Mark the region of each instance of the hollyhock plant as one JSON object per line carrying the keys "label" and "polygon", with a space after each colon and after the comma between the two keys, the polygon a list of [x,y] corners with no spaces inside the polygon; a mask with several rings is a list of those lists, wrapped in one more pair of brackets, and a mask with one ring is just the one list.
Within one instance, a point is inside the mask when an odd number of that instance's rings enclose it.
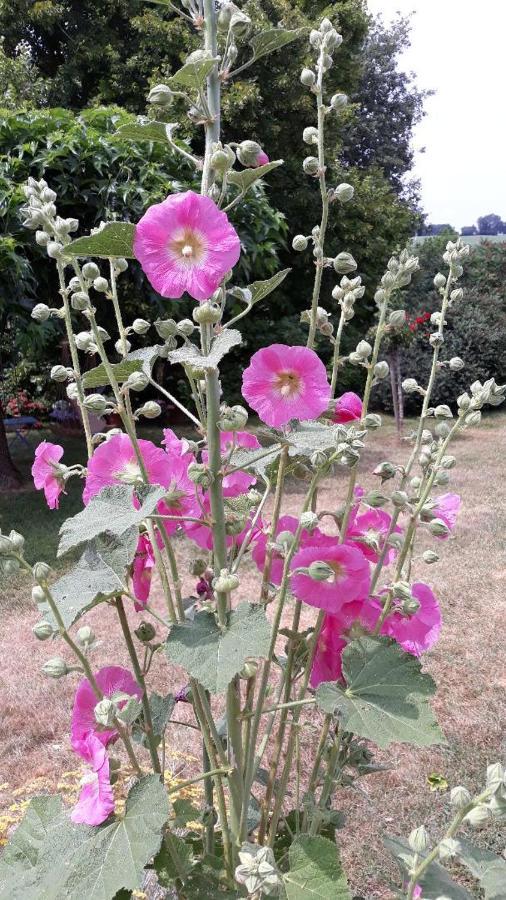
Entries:
{"label": "hollyhock plant", "polygon": [[335,408],[333,414],[333,421],[337,424],[345,424],[356,420],[360,420],[362,415],[363,406],[361,398],[355,392],[346,392],[336,399]]}
{"label": "hollyhock plant", "polygon": [[71,814],[71,820],[76,824],[85,824],[91,826],[101,825],[114,811],[114,799],[110,779],[110,770],[108,757],[104,745],[94,733],[90,732],[86,737],[73,743],[73,749],[90,765],[91,771],[83,777],[82,787],[78,801]]}
{"label": "hollyhock plant", "polygon": [[[109,485],[120,484],[139,484],[142,480],[142,475],[136,455],[129,436],[125,434],[117,434],[97,447],[88,463],[87,473],[83,495],[83,500],[85,504],[105,487]],[[166,452],[149,441],[140,439],[138,442],[144,464],[150,483],[161,485],[168,488],[171,482],[172,469]]]}
{"label": "hollyhock plant", "polygon": [[185,292],[195,299],[201,301],[209,299],[219,286],[225,276],[237,263],[240,253],[240,240],[224,212],[220,211],[212,199],[189,190],[183,193],[169,195],[162,203],[151,205],[136,226],[133,249],[152,287],[165,298],[180,298]]}
{"label": "hollyhock plant", "polygon": [[[347,533],[348,540],[356,540],[365,557],[372,562],[376,563],[383,548],[385,537],[389,532],[392,518],[385,510],[377,509],[368,509],[363,513],[355,516]],[[385,561],[388,565],[395,557],[395,551],[393,547],[386,552]],[[401,533],[402,529],[398,525],[394,529],[394,533]]]}
{"label": "hollyhock plant", "polygon": [[[100,729],[95,719],[94,712],[95,707],[99,701],[88,679],[84,678],[80,682],[75,694],[71,725],[71,734],[72,744],[78,746],[91,732],[105,747],[119,735],[115,728]],[[140,700],[142,696],[142,691],[130,672],[125,668],[118,666],[107,666],[102,668],[96,673],[95,678],[98,686],[105,698],[111,699],[117,694],[127,694]],[[122,700],[117,704],[120,708],[125,704],[126,700]]]}
{"label": "hollyhock plant", "polygon": [[[256,534],[251,555],[253,560],[260,571],[263,571],[267,552],[268,536],[265,531],[261,531]],[[281,582],[284,565],[284,558],[279,552],[275,550],[272,555],[270,577],[270,581],[278,586]],[[275,531],[274,539],[284,532],[288,532],[295,534],[298,525],[298,521],[294,516],[286,515],[279,518],[277,527]],[[301,547],[310,539],[316,539],[321,533],[317,528],[311,534],[306,530],[302,530],[301,535]]]}
{"label": "hollyhock plant", "polygon": [[243,375],[242,395],[265,424],[278,428],[286,424],[292,419],[303,420],[315,419],[327,409],[330,397],[330,388],[325,367],[314,351],[305,347],[273,344],[254,353]]}
{"label": "hollyhock plant", "polygon": [[35,457],[31,471],[36,489],[43,490],[48,505],[50,509],[57,509],[59,506],[59,497],[64,489],[64,481],[59,470],[59,462],[63,456],[64,450],[62,446],[44,441],[37,446],[35,453]]}
{"label": "hollyhock plant", "polygon": [[338,544],[336,538],[320,536],[314,542],[298,551],[293,558],[293,569],[309,568],[312,563],[321,562],[329,568],[328,580],[317,580],[308,574],[300,573],[294,574],[291,579],[292,592],[299,599],[310,605],[334,614],[338,613],[344,604],[367,596],[370,584],[370,566],[360,549],[348,544]]}
{"label": "hollyhock plant", "polygon": [[[213,539],[213,533],[211,524],[211,509],[209,496],[204,494],[201,501],[201,508],[200,512],[203,516],[200,523],[190,522],[184,523],[184,528],[188,537],[204,550],[212,551],[214,546]],[[248,533],[251,526],[251,515],[239,533],[235,534],[226,533],[226,546],[229,548],[240,546],[242,542]],[[262,522],[258,520],[257,527],[253,531],[250,539],[253,540],[262,526]]]}
{"label": "hollyhock plant", "polygon": [[[450,531],[454,530],[461,504],[461,499],[459,495],[454,493],[447,493],[437,498],[435,505],[431,511],[435,517],[442,520]],[[448,537],[447,533],[446,535],[436,535],[443,539]]]}
{"label": "hollyhock plant", "polygon": [[178,457],[169,455],[167,468],[170,480],[167,489],[167,496],[157,505],[157,510],[160,515],[174,517],[174,520],[168,519],[160,519],[160,524],[169,535],[174,533],[181,523],[177,521],[177,517],[185,517],[200,518],[201,510],[196,494],[195,486],[188,477],[188,466],[191,461],[187,454]]}
{"label": "hollyhock plant", "polygon": [[[233,448],[259,449],[261,446],[256,436],[248,432],[240,431],[236,432],[220,432],[220,444],[222,456],[228,456]],[[256,484],[256,479],[254,476],[242,471],[237,471],[230,474],[225,474],[223,478],[223,494],[227,497],[234,497],[246,492],[251,487]]]}
{"label": "hollyhock plant", "polygon": [[137,547],[132,567],[132,582],[134,595],[136,599],[134,605],[136,612],[145,609],[150,593],[152,574],[153,569],[155,565],[155,561],[152,544],[148,536],[144,534],[140,536]]}

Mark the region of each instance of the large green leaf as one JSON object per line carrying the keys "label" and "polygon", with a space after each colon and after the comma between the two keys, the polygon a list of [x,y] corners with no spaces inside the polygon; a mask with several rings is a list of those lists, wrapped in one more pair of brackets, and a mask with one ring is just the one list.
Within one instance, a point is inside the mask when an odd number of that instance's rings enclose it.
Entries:
{"label": "large green leaf", "polygon": [[158,851],[161,843],[163,827],[169,816],[169,805],[166,792],[157,775],[151,775],[144,778],[133,787],[128,796],[124,816],[97,828],[73,825],[65,812],[60,798],[37,797],[35,815],[29,812],[15,834],[15,839],[6,849],[0,871],[0,900],[111,900],[121,889],[136,890],[141,886],[145,866]]}
{"label": "large green leaf", "polygon": [[241,343],[241,333],[233,329],[226,329],[214,338],[209,354],[205,355],[201,354],[200,350],[193,344],[187,344],[182,347],[170,352],[167,357],[171,363],[179,363],[199,368],[203,370],[215,370],[218,366],[222,358],[226,354],[235,346]]}
{"label": "large green leaf", "polygon": [[438,726],[427,698],[435,694],[435,684],[430,676],[421,672],[421,665],[417,658],[403,651],[397,643],[386,638],[361,637],[347,645],[342,656],[342,667],[347,686],[343,687],[338,683],[323,682],[316,691],[317,704],[326,712],[338,714],[345,730],[373,741],[383,748],[396,741],[409,743],[419,746],[427,746],[437,743],[444,743],[444,737]]}
{"label": "large green leaf", "polygon": [[[446,870],[439,863],[433,862],[427,868],[419,881],[422,888],[424,900],[437,900],[443,896],[449,900],[471,900],[471,895],[466,889],[454,882]],[[404,884],[409,878],[409,871],[412,865],[413,857],[413,852],[405,841],[395,837],[389,837],[383,840],[386,847],[396,859],[400,869]],[[423,858],[423,854],[419,854],[419,859]]]}
{"label": "large green leaf", "polygon": [[281,450],[281,446],[278,443],[270,448],[251,449],[237,448],[232,455],[230,462],[231,467],[239,467],[246,471],[251,469],[265,479],[267,468],[279,457]]}
{"label": "large green leaf", "polygon": [[168,145],[167,137],[166,124],[162,122],[157,122],[153,120],[143,119],[137,120],[139,121],[127,123],[121,126],[116,133],[117,136],[128,140],[158,142]]}
{"label": "large green leaf", "polygon": [[126,258],[134,258],[133,247],[135,224],[124,222],[109,222],[99,231],[94,234],[78,238],[65,247],[65,255],[73,257]]}
{"label": "large green leaf", "polygon": [[291,30],[280,28],[271,28],[252,37],[249,43],[253,50],[255,62],[263,56],[273,52],[285,46],[305,33],[306,29],[303,28]]}
{"label": "large green leaf", "polygon": [[[82,615],[97,603],[122,591],[125,580],[125,570],[132,561],[134,556],[138,539],[138,528],[130,529],[120,537],[113,535],[93,541],[86,549],[76,566],[54,583],[51,587],[51,592],[66,628],[70,628]],[[57,624],[47,603],[38,605],[44,619],[50,622],[56,627]]]}
{"label": "large green leaf", "polygon": [[485,895],[485,900],[506,900],[506,860],[489,851],[477,847],[462,837],[457,840],[460,848],[457,852],[457,857],[471,872],[479,881]]}
{"label": "large green leaf", "polygon": [[245,193],[254,183],[276,168],[283,164],[283,160],[276,160],[254,168],[248,168],[239,171],[233,170],[228,173],[228,182],[236,186],[240,189],[241,193]]}
{"label": "large green leaf", "polygon": [[[141,359],[125,359],[120,362],[115,364],[110,364],[115,378],[118,383],[124,383],[133,372],[141,371],[143,366]],[[86,372],[83,376],[82,382],[85,388],[95,388],[110,385],[110,381],[104,365],[100,365]]]}
{"label": "large green leaf", "polygon": [[234,677],[242,668],[247,658],[261,658],[267,655],[270,642],[270,627],[262,607],[243,603],[229,613],[228,628],[223,632],[219,628],[213,615],[205,611],[198,612],[192,622],[173,626],[166,642],[167,655],[170,661],[182,667],[212,693],[222,693]]}
{"label": "large green leaf", "polygon": [[142,366],[142,370],[149,377],[151,377],[154,364],[159,356],[159,352],[162,348],[162,345],[153,345],[155,346],[141,348],[135,351],[131,351],[126,358],[129,361],[140,361]]}
{"label": "large green leaf", "polygon": [[178,869],[176,869],[173,859],[164,843],[155,858],[153,864],[160,883],[164,887],[169,888],[177,878],[183,874],[186,875],[190,872],[194,864],[193,854],[191,846],[185,843],[183,839],[176,835],[172,835],[172,849],[176,852],[179,863]]}
{"label": "large green leaf", "polygon": [[172,76],[167,80],[167,84],[175,90],[192,90],[199,91],[203,86],[207,77],[212,71],[217,63],[219,62],[219,58],[213,58],[211,57],[188,62]]}
{"label": "large green leaf", "polygon": [[60,530],[60,544],[58,550],[58,557],[83,543],[88,542],[101,535],[121,536],[134,526],[138,526],[143,519],[152,514],[158,503],[166,494],[166,489],[155,485],[147,485],[137,492],[143,498],[138,509],[133,505],[133,489],[126,485],[112,485],[104,488],[101,492],[91,499],[88,505],[80,512],[64,522]]}
{"label": "large green leaf", "polygon": [[312,836],[301,834],[292,844],[289,851],[289,871],[284,876],[284,884],[288,900],[350,900],[351,896],[347,884],[347,880],[342,868],[337,847],[331,840],[320,836]]}
{"label": "large green leaf", "polygon": [[327,425],[311,422],[302,422],[294,430],[289,433],[288,438],[291,446],[289,452],[290,456],[297,455],[311,456],[316,451],[326,451],[336,447],[339,439],[339,435],[342,434],[342,426]]}
{"label": "large green leaf", "polygon": [[248,286],[246,290],[249,292],[249,303],[253,305],[262,300],[278,287],[284,280],[291,270],[289,267],[277,273],[270,278],[265,280],[254,282]]}

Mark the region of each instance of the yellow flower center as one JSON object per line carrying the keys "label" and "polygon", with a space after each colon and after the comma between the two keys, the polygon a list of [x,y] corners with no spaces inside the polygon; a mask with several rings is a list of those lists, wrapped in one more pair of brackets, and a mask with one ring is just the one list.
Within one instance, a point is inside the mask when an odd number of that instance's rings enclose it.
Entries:
{"label": "yellow flower center", "polygon": [[274,384],[274,389],[284,398],[289,399],[299,394],[301,389],[301,379],[299,375],[291,369],[279,372],[275,377]]}
{"label": "yellow flower center", "polygon": [[204,236],[200,233],[190,228],[183,228],[173,235],[167,245],[170,254],[175,260],[185,265],[193,265],[201,262],[204,256],[206,248],[206,242]]}
{"label": "yellow flower center", "polygon": [[328,561],[329,567],[333,570],[334,574],[333,578],[334,582],[339,581],[345,574],[345,570],[343,566],[339,562],[335,561]]}

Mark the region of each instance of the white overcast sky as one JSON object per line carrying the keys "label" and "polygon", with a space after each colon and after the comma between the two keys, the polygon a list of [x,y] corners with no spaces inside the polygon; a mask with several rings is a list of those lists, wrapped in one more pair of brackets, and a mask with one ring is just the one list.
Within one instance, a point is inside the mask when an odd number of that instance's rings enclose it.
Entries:
{"label": "white overcast sky", "polygon": [[368,0],[370,13],[381,13],[388,22],[399,10],[403,15],[413,11],[412,47],[401,59],[402,68],[413,71],[420,87],[434,89],[437,93],[426,101],[426,116],[414,133],[414,149],[426,148],[424,153],[417,152],[415,172],[421,180],[423,205],[430,222],[449,222],[457,227],[474,223],[478,216],[493,212],[506,219],[506,0],[372,0]]}

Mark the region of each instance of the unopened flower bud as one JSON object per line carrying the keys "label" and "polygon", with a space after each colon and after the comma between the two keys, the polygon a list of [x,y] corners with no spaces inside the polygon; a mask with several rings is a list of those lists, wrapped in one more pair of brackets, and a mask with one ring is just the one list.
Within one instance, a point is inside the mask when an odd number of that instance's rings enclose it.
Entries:
{"label": "unopened flower bud", "polygon": [[312,47],[316,49],[319,49],[321,45],[322,39],[320,32],[315,29],[310,31],[309,40]]}
{"label": "unopened flower bud", "polygon": [[162,410],[160,404],[155,401],[147,401],[143,406],[136,410],[136,414],[139,416],[143,416],[149,419],[153,419],[157,417],[161,414]]}
{"label": "unopened flower bud", "polygon": [[240,673],[240,678],[247,680],[254,677],[258,670],[258,663],[253,660],[248,660],[244,665]]}
{"label": "unopened flower bud", "polygon": [[14,550],[19,553],[22,553],[25,542],[24,538],[21,534],[14,530],[11,530],[9,534],[9,540]]}
{"label": "unopened flower bud", "polygon": [[332,109],[336,112],[340,112],[347,106],[348,100],[347,95],[343,93],[337,93],[332,96],[330,103]]}
{"label": "unopened flower bud", "polygon": [[193,319],[199,324],[215,324],[221,319],[221,308],[219,304],[209,301],[205,301],[193,309]]}
{"label": "unopened flower bud", "polygon": [[391,462],[385,461],[380,464],[373,470],[373,474],[379,476],[383,482],[390,479],[394,477],[396,470],[395,466]]}
{"label": "unopened flower bud", "polygon": [[69,369],[68,369],[62,365],[56,365],[51,368],[50,375],[51,379],[59,383],[67,381],[70,376]]}
{"label": "unopened flower bud", "polygon": [[308,245],[308,240],[303,234],[299,234],[293,237],[292,243],[292,247],[295,251],[300,252],[305,250]]}
{"label": "unopened flower bud", "polygon": [[95,640],[95,634],[89,626],[82,626],[77,632],[77,639],[78,643],[85,647],[91,645]]}
{"label": "unopened flower bud", "polygon": [[60,242],[54,241],[50,241],[47,245],[47,249],[46,247],[48,257],[59,261],[62,257],[64,248]]}
{"label": "unopened flower bud", "polygon": [[451,838],[444,838],[439,844],[438,852],[440,860],[447,860],[457,855],[461,850],[461,845],[458,840]]}
{"label": "unopened flower bud", "polygon": [[321,33],[325,33],[331,31],[333,27],[331,21],[326,17],[325,17],[320,24],[319,29]]}
{"label": "unopened flower bud", "polygon": [[42,671],[46,676],[57,679],[66,676],[69,671],[67,664],[63,658],[59,657],[54,657],[46,662],[42,667]]}
{"label": "unopened flower bud", "polygon": [[438,562],[440,558],[438,554],[431,550],[427,550],[421,555],[425,563],[430,565]]}
{"label": "unopened flower bud", "polygon": [[190,573],[195,576],[199,577],[203,575],[208,567],[208,564],[206,560],[198,558],[193,560],[190,568]]}
{"label": "unopened flower bud", "polygon": [[166,107],[172,104],[174,93],[166,84],[159,84],[150,89],[147,99],[148,102],[156,106]]}
{"label": "unopened flower bud", "polygon": [[361,340],[358,344],[355,351],[360,358],[367,359],[372,352],[372,346],[366,340]]}
{"label": "unopened flower bud", "polygon": [[299,520],[302,528],[310,532],[312,532],[317,526],[319,521],[316,513],[311,511],[307,511],[302,513]]}
{"label": "unopened flower bud", "polygon": [[37,230],[35,236],[36,243],[40,246],[44,247],[48,244],[50,239],[50,235],[46,232],[41,230]]}
{"label": "unopened flower bud", "polygon": [[303,169],[306,174],[310,175],[314,175],[318,173],[319,167],[319,163],[317,158],[313,156],[307,156],[303,161]]}
{"label": "unopened flower bud", "polygon": [[286,550],[290,549],[293,544],[294,540],[294,534],[289,531],[282,531],[276,536],[275,541]]}
{"label": "unopened flower bud", "polygon": [[415,378],[407,378],[402,381],[402,388],[405,393],[410,394],[415,393],[418,389],[418,384]]}
{"label": "unopened flower bud", "polygon": [[364,496],[364,503],[372,508],[379,508],[383,507],[388,500],[388,497],[380,491],[376,490],[372,490]]}
{"label": "unopened flower bud", "polygon": [[403,581],[395,582],[392,588],[393,594],[394,597],[404,602],[409,601],[413,599],[411,589],[409,583]]}
{"label": "unopened flower bud", "polygon": [[434,278],[434,285],[437,289],[444,288],[446,284],[446,276],[441,273],[437,273],[435,277]]}
{"label": "unopened flower bud", "polygon": [[472,800],[471,795],[469,791],[463,786],[456,786],[451,790],[450,795],[450,802],[454,807],[461,808],[467,805]]}
{"label": "unopened flower bud", "polygon": [[103,727],[109,728],[114,725],[117,713],[117,708],[114,702],[109,697],[105,697],[97,703],[94,708],[94,717],[96,722]]}
{"label": "unopened flower bud", "polygon": [[349,274],[357,269],[357,264],[353,256],[349,253],[343,251],[336,256],[333,261],[333,266],[335,271],[340,274]]}
{"label": "unopened flower bud", "polygon": [[430,848],[430,841],[428,833],[424,825],[422,825],[411,832],[408,839],[409,846],[416,854],[422,854]]}
{"label": "unopened flower bud", "polygon": [[318,129],[313,126],[309,126],[304,128],[302,137],[304,142],[310,145],[318,143]]}
{"label": "unopened flower bud", "polygon": [[146,334],[150,327],[151,327],[149,322],[141,318],[136,318],[132,324],[132,329],[136,335],[142,335]]}
{"label": "unopened flower bud", "polygon": [[85,351],[89,350],[90,346],[93,342],[92,335],[88,332],[79,332],[75,337],[76,346],[77,346],[79,350]]}
{"label": "unopened flower bud", "polygon": [[106,293],[109,288],[109,284],[106,278],[100,276],[100,277],[95,278],[93,282],[93,286],[96,291],[100,293]]}
{"label": "unopened flower bud", "polygon": [[468,413],[465,418],[465,424],[468,426],[476,426],[480,424],[481,420],[481,410],[475,410],[475,411]]}
{"label": "unopened flower bud", "polygon": [[128,261],[124,258],[117,257],[114,261],[114,268],[117,273],[121,273],[125,272],[128,268]]}
{"label": "unopened flower bud", "polygon": [[108,402],[104,396],[100,394],[90,394],[84,398],[84,407],[88,410],[101,414],[105,412],[109,405]]}
{"label": "unopened flower bud", "polygon": [[449,367],[451,371],[459,371],[465,367],[465,363],[461,358],[457,357],[452,357],[449,362]]}
{"label": "unopened flower bud", "polygon": [[463,297],[463,293],[464,293],[462,288],[458,288],[451,291],[450,295],[450,299],[451,303],[460,301]]}
{"label": "unopened flower bud", "polygon": [[375,429],[381,427],[382,421],[381,416],[378,414],[370,413],[365,416],[364,423],[365,427],[369,429]]}
{"label": "unopened flower bud", "polygon": [[316,83],[316,77],[315,72],[308,68],[304,68],[301,73],[300,78],[301,83],[305,86],[311,87]]}
{"label": "unopened flower bud", "polygon": [[334,195],[340,202],[344,203],[348,202],[353,198],[354,192],[354,187],[347,183],[341,183],[336,187],[334,191]]}
{"label": "unopened flower bud", "polygon": [[131,345],[130,341],[126,340],[122,338],[123,339],[118,339],[115,343],[115,349],[118,354],[124,355],[125,353],[129,353],[131,349]]}
{"label": "unopened flower bud", "polygon": [[398,490],[392,491],[391,497],[392,503],[397,507],[401,509],[406,506],[409,501],[408,495],[404,491]]}
{"label": "unopened flower bud", "polygon": [[32,570],[34,579],[37,583],[46,582],[51,572],[50,566],[46,562],[40,561],[35,563]]}
{"label": "unopened flower bud", "polygon": [[156,635],[156,630],[152,623],[147,621],[142,621],[134,632],[136,636],[141,643],[148,643],[153,640]]}
{"label": "unopened flower bud", "polygon": [[217,593],[228,593],[238,588],[240,583],[237,575],[230,573],[228,569],[224,568],[220,572],[219,576],[213,579],[213,587]]}
{"label": "unopened flower bud", "polygon": [[434,410],[434,416],[437,418],[450,419],[454,417],[449,406],[445,404],[442,404],[437,406]]}
{"label": "unopened flower bud", "polygon": [[31,312],[31,316],[34,320],[42,322],[46,321],[49,319],[51,312],[50,308],[45,304],[39,303],[34,306]]}
{"label": "unopened flower bud", "polygon": [[191,462],[188,467],[187,474],[192,483],[199,485],[205,489],[206,489],[210,486],[212,479],[212,475],[207,466],[201,463]]}
{"label": "unopened flower bud", "polygon": [[429,341],[430,345],[434,348],[439,348],[444,345],[445,340],[443,335],[438,332],[430,334]]}
{"label": "unopened flower bud", "polygon": [[81,291],[79,291],[72,294],[70,300],[72,308],[77,311],[84,311],[90,307],[90,300],[88,294]]}
{"label": "unopened flower bud", "polygon": [[256,141],[246,140],[239,144],[236,150],[237,157],[242,164],[247,167],[256,167],[258,163],[258,157],[262,152],[262,148]]}
{"label": "unopened flower bud", "polygon": [[52,637],[54,633],[54,629],[49,623],[45,621],[41,621],[34,626],[32,630],[33,633],[38,640],[44,641]]}
{"label": "unopened flower bud", "polygon": [[330,52],[338,48],[341,44],[343,39],[341,34],[337,32],[337,31],[334,27],[325,34],[323,44],[324,48]]}
{"label": "unopened flower bud", "polygon": [[73,382],[72,384],[67,385],[66,392],[68,399],[72,401],[77,401],[79,398],[79,393],[78,389],[77,384]]}
{"label": "unopened flower bud", "polygon": [[379,361],[374,367],[374,375],[378,380],[382,380],[386,378],[389,374],[389,366],[388,362],[384,361]]}
{"label": "unopened flower bud", "polygon": [[311,563],[308,568],[308,574],[314,581],[324,582],[329,580],[335,573],[331,566],[325,562],[320,560],[318,560]]}
{"label": "unopened flower bud", "polygon": [[84,264],[82,271],[83,276],[87,279],[93,281],[100,276],[100,271],[98,266],[93,262],[89,262]]}
{"label": "unopened flower bud", "polygon": [[31,595],[32,599],[36,604],[40,604],[46,601],[46,594],[43,588],[39,585],[35,585],[31,591]]}
{"label": "unopened flower bud", "polygon": [[141,391],[146,388],[149,383],[149,376],[145,372],[141,371],[136,371],[131,373],[125,383],[125,387],[131,390],[136,391]]}
{"label": "unopened flower bud", "polygon": [[391,327],[396,328],[401,328],[405,324],[406,320],[406,314],[404,310],[398,309],[391,312],[389,316],[388,323]]}
{"label": "unopened flower bud", "polygon": [[408,616],[412,616],[416,614],[420,608],[420,604],[418,600],[414,597],[410,597],[404,601],[401,608],[403,613]]}
{"label": "unopened flower bud", "polygon": [[450,534],[450,530],[443,520],[436,518],[429,523],[429,531],[435,536],[440,537],[444,537]]}
{"label": "unopened flower bud", "polygon": [[225,406],[221,407],[218,426],[221,431],[239,431],[243,429],[247,423],[248,419],[248,413],[246,409],[239,405],[231,407]]}
{"label": "unopened flower bud", "polygon": [[492,812],[488,805],[480,803],[468,812],[464,819],[464,821],[475,827],[480,827],[488,823],[492,816]]}

